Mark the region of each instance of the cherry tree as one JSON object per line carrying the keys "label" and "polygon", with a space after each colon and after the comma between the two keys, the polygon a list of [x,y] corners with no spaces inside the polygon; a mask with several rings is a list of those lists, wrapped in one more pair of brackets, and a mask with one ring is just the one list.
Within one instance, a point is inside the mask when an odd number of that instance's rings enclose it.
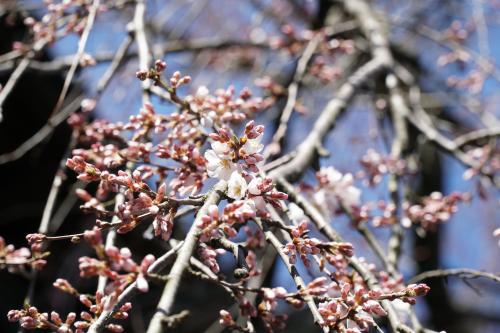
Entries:
{"label": "cherry tree", "polygon": [[[60,126],[70,129],[65,149],[36,225],[26,236],[26,246],[7,245],[9,240],[0,237],[0,268],[28,279],[24,304],[9,301],[4,318],[25,330],[79,333],[145,331],[152,333],[182,330],[184,324],[199,317],[185,302],[179,312],[179,301],[189,293],[183,285],[215,286],[219,293],[203,318],[205,332],[258,332],[295,331],[290,323],[297,313],[306,314],[309,330],[328,332],[428,332],[465,329],[455,317],[436,319],[456,311],[451,306],[439,308],[448,299],[442,278],[458,278],[469,284],[472,278],[500,282],[497,274],[465,267],[445,269],[431,263],[445,253],[437,253],[443,225],[452,224],[461,207],[479,201],[498,206],[500,158],[497,145],[500,128],[487,90],[497,88],[500,78],[488,32],[500,13],[498,2],[477,0],[466,3],[431,1],[398,4],[392,1],[214,1],[172,2],[101,0],[48,0],[27,5],[8,2],[5,6],[8,17],[20,20],[25,31],[0,57],[1,70],[8,73],[0,91],[1,127],[22,116],[4,106],[19,87],[22,77],[32,72],[62,72],[63,81],[44,125],[14,148],[0,155],[1,165],[15,163],[39,148]],[[36,305],[37,288],[52,260],[63,260],[65,253],[52,250],[60,244],[79,250],[68,265],[77,273],[70,279],[56,276],[51,289],[76,299],[65,312]],[[441,155],[461,166],[457,190],[447,193],[433,183],[438,182]],[[357,139],[368,141],[362,153],[333,136],[347,118],[352,118],[350,130]],[[491,243],[500,235],[498,221],[477,218]],[[110,37],[123,38],[109,55],[99,50],[96,39]],[[60,46],[77,50],[68,56],[42,57]],[[75,203],[81,213],[77,219],[67,218]],[[346,155],[356,160],[345,168],[340,162]],[[278,282],[273,282],[273,267],[280,267]],[[497,248],[492,247],[484,257],[496,258]],[[233,81],[227,79],[215,70],[233,73]],[[27,184],[19,185],[25,191],[38,191]],[[423,50],[430,42],[436,49]],[[194,56],[193,64],[182,60]],[[120,30],[112,33],[107,24]]]}

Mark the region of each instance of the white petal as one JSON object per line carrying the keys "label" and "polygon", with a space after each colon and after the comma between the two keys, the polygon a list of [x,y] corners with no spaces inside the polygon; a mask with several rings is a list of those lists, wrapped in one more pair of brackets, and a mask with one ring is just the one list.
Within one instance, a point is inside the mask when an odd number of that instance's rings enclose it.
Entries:
{"label": "white petal", "polygon": [[226,143],[222,143],[218,141],[215,141],[211,143],[211,146],[214,152],[221,158],[229,158],[229,157],[231,150],[230,146]]}
{"label": "white petal", "polygon": [[201,86],[197,89],[196,96],[196,97],[203,98],[207,96],[208,96],[209,92],[208,88],[205,86]]}
{"label": "white petal", "polygon": [[250,182],[248,186],[248,190],[250,194],[255,195],[260,195],[261,193],[261,192],[258,188],[258,184],[261,183],[262,179],[258,177],[254,177]]}
{"label": "white petal", "polygon": [[244,197],[246,193],[247,189],[247,184],[244,178],[236,171],[234,171],[229,179],[228,184],[228,196],[233,199],[238,200]]}
{"label": "white petal", "polygon": [[220,166],[218,170],[218,175],[217,177],[223,180],[227,180],[231,178],[232,173],[236,171],[237,169],[236,165],[230,161],[228,160],[221,160],[220,162]]}
{"label": "white petal", "polygon": [[251,154],[258,153],[263,149],[263,145],[260,143],[262,136],[261,134],[260,136],[255,139],[251,139],[247,140],[243,147],[242,147],[245,152],[250,155]]}

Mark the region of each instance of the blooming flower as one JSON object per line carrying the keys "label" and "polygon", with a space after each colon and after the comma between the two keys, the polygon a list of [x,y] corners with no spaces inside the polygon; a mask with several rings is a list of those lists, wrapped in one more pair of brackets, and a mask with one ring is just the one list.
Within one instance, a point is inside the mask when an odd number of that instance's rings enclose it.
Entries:
{"label": "blooming flower", "polygon": [[261,144],[261,139],[262,141],[263,135],[261,134],[254,139],[248,139],[245,143],[240,150],[240,154],[241,152],[245,153],[242,155],[250,155],[258,153],[263,150],[263,144]]}
{"label": "blooming flower", "polygon": [[231,175],[228,182],[228,188],[227,193],[228,197],[229,197],[235,200],[239,200],[243,198],[245,195],[247,191],[247,187],[248,187],[246,180],[242,177],[240,173],[236,171],[234,171]]}
{"label": "blooming flower", "polygon": [[196,97],[202,99],[208,96],[209,95],[209,91],[207,87],[205,86],[201,86],[197,89],[196,93]]}
{"label": "blooming flower", "polygon": [[237,169],[236,165],[229,159],[220,158],[214,150],[208,150],[204,155],[207,162],[207,171],[209,177],[217,178],[225,180],[228,180],[233,172]]}
{"label": "blooming flower", "polygon": [[248,185],[248,192],[251,194],[256,196],[261,195],[262,191],[259,188],[260,183],[261,185],[262,179],[258,177],[256,177],[252,179]]}
{"label": "blooming flower", "polygon": [[231,149],[230,145],[226,142],[213,141],[211,145],[212,149],[217,155],[219,158],[226,159],[231,159]]}
{"label": "blooming flower", "polygon": [[332,167],[323,168],[318,172],[317,177],[322,188],[314,194],[314,198],[318,205],[327,211],[334,212],[342,208],[351,208],[359,206],[360,204],[361,191],[353,185],[353,177],[351,173],[343,174]]}

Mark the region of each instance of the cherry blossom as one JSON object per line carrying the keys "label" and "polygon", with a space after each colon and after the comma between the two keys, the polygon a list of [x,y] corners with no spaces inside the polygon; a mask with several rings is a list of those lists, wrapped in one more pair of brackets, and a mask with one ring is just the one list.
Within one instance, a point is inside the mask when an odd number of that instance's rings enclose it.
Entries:
{"label": "cherry blossom", "polygon": [[361,191],[353,185],[353,177],[351,173],[343,174],[341,173],[333,167],[326,167],[328,168],[323,168],[316,174],[319,184],[319,190],[314,193],[314,198],[317,204],[321,207],[324,212],[334,213],[339,210],[350,209],[360,206]]}
{"label": "cherry blossom", "polygon": [[219,157],[219,155],[213,150],[208,150],[204,155],[207,162],[207,170],[209,177],[217,178],[227,180],[230,178],[233,172],[237,171],[237,166],[233,163],[231,159],[223,158]]}
{"label": "cherry blossom", "polygon": [[236,171],[234,171],[231,175],[228,181],[228,189],[227,193],[228,197],[233,198],[231,199],[237,200],[241,199],[245,196],[247,191],[248,185],[246,181],[240,173]]}

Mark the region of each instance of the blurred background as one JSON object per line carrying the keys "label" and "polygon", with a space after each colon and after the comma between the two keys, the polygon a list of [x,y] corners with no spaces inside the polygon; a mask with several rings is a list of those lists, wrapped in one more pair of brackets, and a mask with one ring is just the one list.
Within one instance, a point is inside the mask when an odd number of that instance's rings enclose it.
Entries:
{"label": "blurred background", "polygon": [[[305,138],[324,106],[364,56],[366,44],[350,18],[341,13],[335,1],[317,0],[147,0],[147,33],[154,59],[166,60],[168,73],[178,70],[194,79],[192,83],[179,91],[181,95],[195,92],[196,87],[207,86],[210,91],[234,85],[236,92],[248,86],[256,96],[262,96],[271,104],[255,120],[266,125],[269,141],[285,102],[283,91],[291,82],[308,31],[327,26],[337,27],[341,30],[329,50],[317,54],[303,80],[298,100],[284,144],[285,152],[293,149]],[[499,124],[500,72],[496,66],[500,59],[500,0],[449,0],[381,1],[371,1],[391,37],[391,47],[397,60],[411,69],[422,90],[423,106],[441,131],[448,136]],[[498,189],[479,177],[464,181],[465,166],[414,134],[414,154],[422,170],[407,180],[412,192],[425,195],[437,190],[446,194],[456,191],[472,193],[472,202],[459,205],[459,211],[436,231],[423,234],[408,231],[402,256],[402,271],[407,278],[431,269],[464,267],[493,272],[500,272],[499,247],[492,233],[500,224]],[[127,26],[134,14],[133,1],[120,1],[98,15],[85,52],[93,56],[96,64],[78,70],[70,88],[69,97],[81,95],[98,99],[92,117],[124,122],[141,108],[140,83],[134,75],[138,68],[136,45],[129,41]],[[0,234],[9,245],[26,246],[25,235],[38,229],[55,174],[71,140],[71,130],[63,120],[34,147],[0,165]],[[11,153],[44,126],[57,99],[79,38],[71,33],[36,55],[36,63],[24,73],[3,106],[3,120],[0,124],[0,154]],[[424,325],[449,332],[500,332],[500,285],[486,280],[451,277],[426,280],[432,291],[417,306]],[[391,135],[390,122],[384,115],[383,101],[386,95],[379,82],[370,82],[357,97],[329,136],[325,147],[331,154],[320,163],[357,175],[362,170],[359,161],[370,148],[387,154],[386,134]],[[76,300],[53,289],[52,284],[57,277],[65,278],[79,288],[90,291],[96,282],[78,277],[77,257],[91,254],[89,248],[60,242],[51,244],[48,265],[38,276],[34,288],[34,303],[41,309],[54,309],[64,313],[79,306]],[[231,305],[231,300],[221,291],[209,284],[186,277],[175,310],[191,309],[191,317],[178,328],[177,332],[218,332],[218,310]],[[19,60],[6,57],[15,43],[28,40],[24,17],[41,17],[47,12],[41,1],[2,1],[0,5],[0,84],[5,85]],[[74,194],[75,180],[72,172],[66,172],[52,217],[58,223],[57,234],[79,232],[93,225],[92,217],[81,214]],[[7,311],[21,306],[30,286],[28,278],[2,270],[0,274],[0,332],[15,332],[18,327],[5,319]],[[157,284],[148,295],[141,295],[135,303],[126,332],[144,332],[162,286]],[[356,248],[357,253],[376,263],[376,259],[346,219],[338,218],[331,222]],[[307,312],[282,308],[290,316],[286,332],[318,331]],[[162,243],[141,238],[141,233],[131,233],[121,239],[122,244],[142,252],[162,253]],[[374,202],[389,197],[385,180],[371,188],[359,180],[356,185],[363,190],[362,202]],[[293,288],[281,262],[274,262],[266,279],[267,285]],[[124,60],[105,89],[99,92],[98,85],[118,50],[127,46]],[[153,97],[157,112],[170,113],[174,107]],[[383,240],[387,240],[389,229],[379,228],[373,231]],[[263,82],[275,82],[275,90],[262,89]],[[315,174],[310,170],[303,180],[311,182]]]}

